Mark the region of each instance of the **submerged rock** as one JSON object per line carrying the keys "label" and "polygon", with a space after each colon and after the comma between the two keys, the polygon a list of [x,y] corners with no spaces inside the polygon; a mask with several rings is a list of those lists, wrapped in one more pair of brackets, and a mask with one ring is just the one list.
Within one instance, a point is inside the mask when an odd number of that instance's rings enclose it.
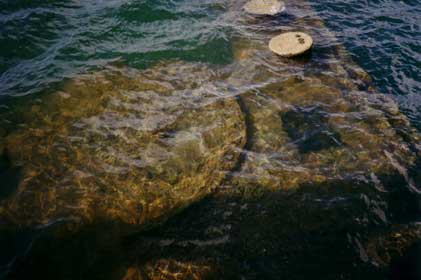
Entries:
{"label": "submerged rock", "polygon": [[252,133],[249,137],[249,150],[242,168],[233,179],[240,186],[250,185],[254,188],[258,186],[273,189],[285,189],[296,188],[303,184],[322,182],[347,178],[367,177],[371,181],[373,176],[381,178],[389,174],[400,173],[403,177],[409,168],[415,164],[416,156],[411,149],[411,145],[396,130],[393,123],[400,119],[402,125],[406,125],[409,130],[406,118],[398,113],[392,114],[388,113],[387,103],[381,104],[383,96],[354,91],[344,96],[342,92],[327,80],[322,77],[308,77],[304,79],[292,77],[282,82],[271,83],[241,97],[247,109]]}
{"label": "submerged rock", "polygon": [[[370,275],[365,270],[371,263],[386,267],[419,237],[419,230],[389,230],[388,225],[406,217],[400,213],[418,214],[418,196],[412,201],[401,195],[405,190],[412,199],[411,187],[416,188],[408,170],[417,164],[416,145],[421,141],[393,100],[372,90],[367,73],[350,60],[344,49],[303,1],[293,1],[299,18],[291,23],[291,29],[303,28],[318,40],[317,57],[310,60],[273,58],[265,43],[274,34],[250,33],[234,42],[234,63],[225,67],[220,75],[204,66],[178,63],[139,72],[107,71],[72,81],[44,104],[34,104],[28,114],[23,108],[24,128],[8,135],[4,144],[9,165],[24,167],[17,194],[2,203],[2,216],[17,223],[45,223],[58,217],[76,217],[88,223],[108,218],[138,225],[156,218],[162,219],[206,193],[209,187],[220,184],[225,171],[232,170],[212,196],[150,231],[143,231],[129,246],[116,243],[115,235],[93,247],[91,240],[101,240],[96,235],[88,240],[84,232],[58,238],[52,250],[44,245],[53,243],[46,237],[16,271],[25,279],[40,267],[60,267],[56,263],[65,265],[45,278],[57,279],[57,275],[76,275],[72,259],[91,264],[87,271],[99,279],[156,279],[193,278],[234,279],[239,277],[273,279],[306,279],[315,275],[330,279],[355,279]],[[108,243],[118,247],[108,252],[109,262],[104,262],[100,257]],[[112,264],[117,267],[120,277],[111,277]],[[66,245],[68,258],[63,260],[63,249]],[[74,250],[87,259],[73,257]],[[61,179],[58,174],[75,174]],[[241,109],[231,95],[236,95]],[[114,258],[123,255],[119,264]],[[53,199],[61,203],[55,208]],[[95,232],[106,231],[97,226]],[[259,26],[246,31],[261,30]]]}
{"label": "submerged rock", "polygon": [[15,192],[8,198],[0,202],[0,223],[31,227],[69,220],[77,224],[109,222],[125,225],[139,225],[165,217],[202,197],[215,187],[236,162],[238,154],[237,149],[243,145],[245,129],[241,110],[234,98],[224,95],[211,82],[220,78],[217,73],[199,64],[174,63],[167,65],[160,65],[145,71],[111,69],[79,77],[67,82],[60,90],[48,96],[40,103],[29,104],[16,109],[22,111],[20,127],[2,139],[2,151],[10,161],[11,166],[21,169]]}
{"label": "submerged rock", "polygon": [[[267,23],[257,23],[253,26],[239,27],[239,30],[246,30],[244,38],[237,39],[234,45],[234,57],[237,59],[228,83],[235,86],[241,93],[240,98],[246,114],[248,137],[242,165],[232,177],[231,185],[244,187],[248,186],[253,189],[266,188],[273,190],[298,188],[303,185],[333,181],[363,178],[376,183],[381,189],[383,185],[383,179],[393,174],[398,174],[413,188],[414,183],[407,173],[416,164],[417,156],[414,146],[420,139],[419,135],[398,108],[397,104],[391,99],[374,91],[367,73],[352,61],[343,47],[312,10],[306,1],[290,2],[292,10],[296,9],[302,16],[291,22],[289,29],[300,29],[313,36],[317,36],[319,45],[312,58],[304,57],[292,60],[280,58],[273,59],[273,55],[264,44],[272,35],[261,30],[267,27]],[[298,40],[305,35],[292,38]]]}

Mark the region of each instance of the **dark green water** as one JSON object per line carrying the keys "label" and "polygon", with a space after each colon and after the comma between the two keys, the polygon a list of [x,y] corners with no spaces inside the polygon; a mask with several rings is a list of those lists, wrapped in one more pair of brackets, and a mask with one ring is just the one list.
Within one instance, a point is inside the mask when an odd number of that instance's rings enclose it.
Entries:
{"label": "dark green water", "polygon": [[[0,8],[1,15],[0,50],[1,96],[25,95],[38,92],[57,82],[93,67],[97,67],[118,60],[137,68],[142,68],[162,59],[180,58],[193,61],[201,61],[219,64],[225,64],[232,61],[230,40],[232,36],[232,28],[221,23],[219,19],[225,1],[201,1],[194,3],[187,1],[95,1],[89,3],[73,1],[1,1]],[[311,3],[359,64],[373,77],[375,84],[382,93],[393,95],[417,127],[420,127],[421,103],[419,95],[420,87],[420,45],[421,36],[419,15],[420,9],[418,1],[382,1],[349,3],[341,1],[324,1]]]}
{"label": "dark green water", "polygon": [[193,4],[187,1],[71,1],[2,1],[0,9],[1,13],[1,55],[0,66],[2,95],[23,95],[37,92],[46,88],[53,83],[95,67],[99,67],[111,62],[120,61],[137,68],[142,68],[163,59],[179,58],[191,61],[201,61],[220,64],[232,61],[229,30],[218,24],[219,9],[217,1],[201,1]]}
{"label": "dark green water", "polygon": [[[375,279],[419,279],[421,275],[421,147],[420,20],[421,6],[418,1],[290,1],[284,13],[274,17],[255,18],[241,12],[243,1],[214,0],[130,1],[0,1],[0,279]],[[271,37],[288,30],[304,30],[313,36],[315,43],[311,54],[295,59],[281,59],[269,52],[265,46]]]}

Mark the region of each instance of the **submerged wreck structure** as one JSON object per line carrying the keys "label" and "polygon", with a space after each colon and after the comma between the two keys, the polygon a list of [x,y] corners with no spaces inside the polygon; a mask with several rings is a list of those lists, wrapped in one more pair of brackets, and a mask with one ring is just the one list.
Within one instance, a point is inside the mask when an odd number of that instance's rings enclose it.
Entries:
{"label": "submerged wreck structure", "polygon": [[[11,256],[4,262],[2,273],[11,279],[23,279],[29,275],[55,279],[303,279],[316,273],[325,279],[356,279],[363,276],[378,279],[393,274],[394,265],[420,241],[420,224],[403,222],[418,212],[420,176],[414,170],[420,167],[421,152],[419,135],[391,99],[378,93],[371,87],[369,76],[349,58],[345,50],[305,1],[287,2],[287,10],[293,17],[285,26],[282,17],[258,18],[243,13],[244,1],[231,1],[227,6],[225,24],[234,28],[233,45],[234,63],[223,67],[180,61],[163,62],[145,70],[112,67],[67,81],[55,92],[44,94],[42,102],[30,101],[16,105],[21,114],[9,115],[7,110],[0,112],[3,127],[9,127],[0,141],[3,176],[9,178],[11,189],[0,199],[0,223],[2,248]],[[278,57],[267,48],[269,40],[280,32],[304,31],[316,39],[313,52],[294,60]]]}

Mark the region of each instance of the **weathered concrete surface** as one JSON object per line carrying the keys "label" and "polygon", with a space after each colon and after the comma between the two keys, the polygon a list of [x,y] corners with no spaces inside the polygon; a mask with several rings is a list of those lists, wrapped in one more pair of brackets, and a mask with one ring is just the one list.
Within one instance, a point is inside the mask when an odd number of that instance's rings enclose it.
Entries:
{"label": "weathered concrete surface", "polygon": [[281,12],[284,8],[284,2],[277,0],[251,0],[244,4],[244,10],[249,13],[257,15],[275,15]]}
{"label": "weathered concrete surface", "polygon": [[272,38],[269,43],[269,49],[273,52],[283,57],[292,57],[296,56],[301,55],[306,52],[312,47],[313,43],[313,39],[307,34],[300,32],[286,32]]}

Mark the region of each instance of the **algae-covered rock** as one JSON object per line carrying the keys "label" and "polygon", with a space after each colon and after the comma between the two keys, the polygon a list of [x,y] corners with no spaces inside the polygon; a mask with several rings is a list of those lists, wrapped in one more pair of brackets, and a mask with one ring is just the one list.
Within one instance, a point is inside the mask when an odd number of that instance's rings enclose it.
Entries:
{"label": "algae-covered rock", "polygon": [[[416,165],[417,155],[413,145],[420,141],[419,135],[410,125],[406,117],[401,113],[392,99],[376,92],[370,85],[370,79],[366,72],[353,62],[344,48],[311,8],[307,1],[295,1],[289,3],[291,13],[295,13],[288,22],[288,28],[269,20],[251,23],[247,21],[236,20],[239,32],[243,32],[244,36],[237,38],[233,44],[234,48],[235,66],[227,81],[240,92],[239,96],[246,115],[248,139],[242,165],[232,177],[232,184],[236,186],[249,186],[253,188],[285,189],[296,188],[304,184],[363,177],[367,180],[377,182],[380,178],[397,173],[405,178],[410,186],[415,185],[407,175],[408,170]],[[289,30],[302,30],[316,39],[314,51],[311,55],[290,59],[274,56],[266,45],[273,35],[281,33],[295,35]],[[303,36],[291,38],[298,42]]]}
{"label": "algae-covered rock", "polygon": [[[373,103],[377,98],[384,99],[384,97],[362,92],[350,92],[345,96],[341,90],[319,77],[309,76],[303,79],[299,77],[292,77],[280,82],[271,83],[241,97],[249,115],[247,119],[251,128],[249,138],[249,150],[242,168],[233,179],[239,185],[255,185],[278,189],[282,188],[287,189],[297,187],[305,183],[313,183],[352,177],[365,176],[369,179],[397,172],[404,174],[406,169],[415,164],[416,156],[411,149],[411,145],[393,128],[387,108],[380,108]],[[411,131],[407,123],[406,130]],[[414,141],[419,138],[414,134]],[[401,118],[405,119],[402,115],[398,114]]]}
{"label": "algae-covered rock", "polygon": [[210,82],[218,78],[218,74],[202,65],[174,63],[158,66],[142,72],[124,69],[109,69],[70,80],[59,90],[38,103],[25,104],[20,108],[22,120],[18,128],[2,139],[3,154],[9,159],[11,166],[21,169],[14,194],[0,203],[0,218],[3,223],[11,223],[23,226],[44,225],[65,220],[86,224],[104,221],[110,221],[132,225],[139,225],[152,220],[164,217],[198,199],[215,187],[236,162],[238,148],[244,143],[244,126],[241,111],[234,98],[223,96]]}
{"label": "algae-covered rock", "polygon": [[[53,279],[78,274],[72,259],[88,264],[89,279],[276,279],[307,279],[317,275],[326,279],[357,279],[372,276],[366,269],[371,261],[381,271],[419,239],[419,230],[389,229],[389,225],[419,211],[419,201],[412,191],[416,189],[408,171],[418,163],[415,148],[421,140],[393,100],[370,89],[368,74],[353,62],[305,1],[292,1],[289,27],[257,21],[256,26],[240,26],[233,47],[235,62],[218,71],[203,66],[180,63],[159,66],[141,72],[115,69],[76,79],[42,103],[35,103],[22,108],[22,128],[6,136],[3,142],[4,167],[22,168],[17,191],[1,204],[2,218],[20,224],[44,224],[62,217],[79,219],[86,223],[109,219],[137,225],[157,218],[161,219],[206,194],[210,187],[220,184],[218,191],[165,223],[126,240],[127,244],[119,244],[115,235],[101,242],[99,237],[106,231],[101,227],[93,228],[94,233],[55,234],[56,244],[48,235],[41,243],[38,239],[28,256],[16,270],[20,280],[35,275]],[[318,40],[313,56],[291,60],[273,56],[266,43],[277,33],[290,30],[303,30]],[[47,276],[44,271],[34,274],[39,267],[60,267],[50,263],[64,265]],[[243,7],[243,0],[235,1],[230,6]],[[116,270],[119,277],[109,272]]]}
{"label": "algae-covered rock", "polygon": [[[330,49],[323,49],[323,53],[318,52],[314,58],[288,60],[280,58],[274,60],[272,54],[264,46],[264,40],[252,40],[240,39],[235,42],[236,65],[228,81],[241,91],[240,99],[246,115],[248,138],[243,164],[232,177],[232,184],[236,186],[249,186],[253,188],[285,189],[296,188],[304,184],[363,177],[367,180],[378,182],[383,177],[397,172],[408,179],[408,183],[413,184],[405,173],[416,164],[416,152],[413,148],[414,143],[419,142],[419,136],[410,125],[406,117],[401,113],[393,100],[366,87],[369,82],[363,70],[351,61],[340,45]],[[333,35],[327,31],[321,20],[298,20],[292,23],[292,28],[299,24],[305,29],[320,35],[318,42],[334,41]],[[270,35],[261,35],[268,40]]]}
{"label": "algae-covered rock", "polygon": [[418,249],[417,256],[413,256],[415,261],[420,261],[421,254],[420,250],[421,234],[421,226],[418,224],[411,224],[413,225],[395,226],[388,232],[377,236],[372,236],[367,240],[365,245],[367,249],[367,257],[371,259],[373,263],[381,267],[387,267],[390,265],[394,265],[400,258],[404,257],[408,250],[413,246],[416,251]]}

